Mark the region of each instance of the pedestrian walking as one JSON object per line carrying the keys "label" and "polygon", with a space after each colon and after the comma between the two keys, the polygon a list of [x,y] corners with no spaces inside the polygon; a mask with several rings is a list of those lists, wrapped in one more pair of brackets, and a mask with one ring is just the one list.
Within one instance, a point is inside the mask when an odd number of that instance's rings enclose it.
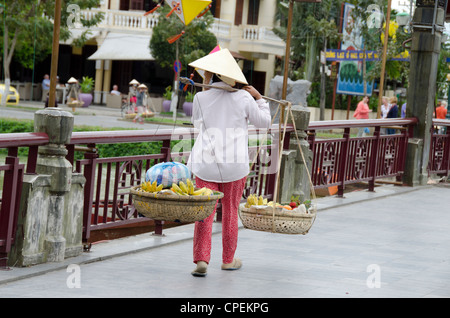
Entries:
{"label": "pedestrian walking", "polygon": [[[357,107],[353,115],[356,119],[368,119],[369,117],[369,113],[373,111],[371,110],[370,110],[368,105],[369,101],[369,97],[368,96],[364,96],[362,100],[358,103]],[[366,128],[361,126],[358,130],[358,132],[357,136],[360,137],[364,136]]]}
{"label": "pedestrian walking", "polygon": [[[395,96],[390,98],[390,108],[386,118],[398,118],[398,113],[397,96],[396,98]],[[388,128],[387,130],[387,134],[395,134],[395,129],[393,128]]]}
{"label": "pedestrian walking", "polygon": [[[435,112],[436,114],[436,118],[439,119],[446,119],[447,113],[447,104],[445,101],[441,101],[440,103],[439,101],[439,106],[437,107]],[[437,133],[440,134],[444,134],[446,131],[446,127],[444,126],[438,126],[437,129]]]}
{"label": "pedestrian walking", "polygon": [[[249,171],[248,144],[248,122],[261,129],[270,127],[271,121],[270,109],[268,104],[254,87],[246,85],[243,89],[232,92],[225,90],[239,83],[248,85],[244,75],[235,60],[227,49],[223,49],[191,63],[190,66],[205,71],[204,83],[209,85],[212,78],[212,87],[196,94],[193,103],[193,112],[191,120],[195,127],[200,131],[192,150],[187,165],[195,176],[196,186],[208,188],[225,193],[222,199],[222,270],[235,270],[240,268],[242,264],[241,260],[234,257],[237,246],[238,234],[238,210]],[[210,262],[212,225],[215,213],[215,209],[213,214],[204,220],[195,223],[193,246],[193,261],[197,266],[191,275],[198,276],[206,276],[207,267]]]}
{"label": "pedestrian walking", "polygon": [[45,74],[41,85],[42,87],[42,102],[45,102],[48,96],[50,88],[50,78],[48,74]]}
{"label": "pedestrian walking", "polygon": [[[388,114],[390,106],[389,102],[389,98],[385,96],[382,97],[381,110],[381,118],[385,119],[387,116],[387,112]],[[386,128],[381,128],[380,131],[381,134],[384,135],[386,134]]]}
{"label": "pedestrian walking", "polygon": [[146,99],[147,86],[144,84],[140,84],[137,89],[136,97],[136,101],[137,113],[134,119],[133,118],[133,122],[136,122],[138,120],[140,124],[143,124],[143,117],[142,117],[144,112],[147,112],[146,107],[146,103],[147,97]]}

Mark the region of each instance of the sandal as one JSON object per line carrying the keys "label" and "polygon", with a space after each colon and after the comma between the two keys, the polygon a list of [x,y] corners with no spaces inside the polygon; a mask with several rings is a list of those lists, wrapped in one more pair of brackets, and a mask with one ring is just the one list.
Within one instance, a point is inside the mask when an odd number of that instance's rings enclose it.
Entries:
{"label": "sandal", "polygon": [[234,259],[232,263],[228,263],[228,264],[223,263],[221,267],[222,270],[236,270],[240,269],[242,265],[242,261],[241,260],[236,258],[237,259]]}
{"label": "sandal", "polygon": [[207,275],[207,268],[208,264],[204,261],[198,261],[197,264],[197,266],[195,270],[191,272],[192,275],[198,277],[203,277]]}

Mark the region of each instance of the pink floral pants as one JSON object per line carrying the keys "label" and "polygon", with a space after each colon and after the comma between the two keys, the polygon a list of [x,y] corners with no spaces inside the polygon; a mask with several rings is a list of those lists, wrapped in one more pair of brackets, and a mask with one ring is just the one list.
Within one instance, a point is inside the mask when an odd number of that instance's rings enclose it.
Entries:
{"label": "pink floral pants", "polygon": [[[222,259],[223,263],[232,263],[237,246],[238,232],[238,210],[240,202],[245,185],[246,177],[229,183],[217,183],[205,181],[196,176],[196,187],[206,187],[212,190],[223,192],[224,196],[221,201],[222,205]],[[212,225],[217,206],[217,202],[214,211],[209,217],[201,221],[195,223],[193,246],[193,254],[194,264],[198,261],[206,261],[209,265],[211,253],[211,245]]]}

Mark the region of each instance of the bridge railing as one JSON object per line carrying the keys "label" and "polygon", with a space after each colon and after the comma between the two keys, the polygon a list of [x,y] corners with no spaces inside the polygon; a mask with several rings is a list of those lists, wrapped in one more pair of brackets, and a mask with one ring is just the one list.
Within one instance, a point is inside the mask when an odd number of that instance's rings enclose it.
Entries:
{"label": "bridge railing", "polygon": [[[89,241],[91,231],[109,228],[134,223],[147,221],[148,219],[140,216],[133,206],[129,188],[140,184],[145,178],[145,172],[152,166],[160,162],[169,161],[186,162],[191,150],[190,146],[198,133],[192,128],[178,128],[172,129],[143,130],[96,132],[74,132],[68,147],[69,152],[67,158],[73,163],[76,172],[84,174],[86,180],[84,198],[84,226],[83,241]],[[274,147],[278,147],[277,138],[273,138],[272,134],[278,135],[278,126],[268,132],[255,129],[249,129],[249,140],[255,144],[249,146],[249,157],[255,160],[247,180],[247,185],[243,196],[257,192],[267,198],[272,199],[274,189],[276,172],[266,166],[274,164],[273,160],[261,160],[262,156],[271,157]],[[130,142],[155,142],[159,144],[160,153],[104,158],[100,158],[96,149],[97,145],[106,144],[128,143]],[[155,234],[161,234],[164,222],[155,220]],[[74,160],[76,151],[84,151],[84,159]],[[293,128],[288,127],[284,146],[288,148],[289,135]],[[269,143],[258,144],[265,136],[269,136]],[[219,220],[221,207],[219,203]],[[264,151],[259,150],[260,146]]]}
{"label": "bridge railing", "polygon": [[[414,118],[402,119],[366,120],[342,120],[311,122],[308,128],[308,138],[313,155],[311,174],[313,183],[315,188],[322,188],[334,186],[338,186],[338,195],[342,197],[346,184],[368,181],[370,191],[374,191],[375,180],[390,177],[399,177],[403,174],[408,140],[412,135],[412,128],[418,121]],[[366,136],[356,137],[351,136],[351,128],[355,129],[370,127],[373,132]],[[342,134],[338,137],[326,138],[317,138],[317,131],[332,131],[336,134]],[[382,134],[387,129],[392,129],[394,134]]]}
{"label": "bridge railing", "polygon": [[431,142],[429,162],[428,169],[429,174],[433,173],[438,175],[449,176],[450,172],[450,120],[446,119],[434,119],[433,122],[433,133]]}
{"label": "bridge railing", "polygon": [[[146,170],[156,163],[169,160],[182,161],[187,159],[190,149],[182,149],[173,141],[190,140],[196,138],[196,132],[191,128],[180,128],[175,131],[171,129],[120,131],[74,132],[70,143],[67,147],[68,151],[67,159],[73,163],[75,172],[83,173],[86,178],[84,202],[84,228],[83,241],[88,242],[92,231],[138,222],[142,222],[145,218],[139,216],[132,205],[128,190],[133,186],[138,184],[144,180]],[[369,190],[373,190],[375,180],[388,177],[399,177],[403,174],[408,139],[412,137],[412,128],[418,121],[414,118],[401,119],[327,121],[311,122],[308,128],[308,139],[312,153],[312,177],[315,188],[338,186],[338,195],[342,195],[346,185],[357,182],[368,181]],[[35,173],[39,146],[48,144],[47,134],[39,133],[14,133],[12,134],[0,134],[0,147],[8,150],[4,165],[0,163],[0,181],[2,185],[0,215],[0,268],[6,264],[7,255],[14,242],[23,175]],[[275,172],[269,167],[277,157],[270,154],[278,152],[278,127],[266,133],[253,129],[249,130],[249,137],[253,143],[249,148],[249,157],[256,160],[249,175],[244,197],[251,193],[259,193],[272,200],[275,183]],[[429,172],[448,176],[450,169],[450,120],[434,120],[432,125],[447,127],[446,131],[433,133],[430,151]],[[100,157],[96,147],[101,144],[135,143],[136,142],[159,143],[159,153],[104,158]],[[370,127],[371,132],[368,136],[358,137],[351,135],[351,131],[362,127]],[[289,138],[294,129],[289,125],[283,149],[289,148]],[[323,137],[318,132],[332,130],[339,137]],[[381,134],[386,127],[394,128],[397,133],[390,135]],[[28,155],[19,159],[19,148],[26,148]],[[158,222],[155,232],[162,233],[162,223]],[[83,152],[83,159],[74,159],[77,152]],[[268,137],[269,142],[260,144],[263,135]],[[265,150],[259,152],[259,145]]]}

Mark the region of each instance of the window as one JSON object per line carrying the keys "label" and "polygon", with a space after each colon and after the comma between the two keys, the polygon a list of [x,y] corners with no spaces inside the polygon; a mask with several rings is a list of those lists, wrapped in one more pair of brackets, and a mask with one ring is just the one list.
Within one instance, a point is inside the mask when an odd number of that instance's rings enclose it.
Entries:
{"label": "window", "polygon": [[248,14],[247,19],[247,24],[250,25],[257,25],[258,23],[259,8],[260,0],[249,0]]}
{"label": "window", "polygon": [[131,0],[130,3],[130,10],[143,10],[144,6],[144,0]]}
{"label": "window", "polygon": [[242,23],[243,5],[243,1],[245,0],[236,0],[235,20],[234,23],[236,25],[241,25]]}
{"label": "window", "polygon": [[143,10],[148,11],[152,9],[157,5],[157,1],[149,0],[120,0],[120,10]]}
{"label": "window", "polygon": [[220,18],[220,12],[221,4],[221,0],[212,0],[211,4],[211,8],[210,11],[213,15],[216,18]]}

